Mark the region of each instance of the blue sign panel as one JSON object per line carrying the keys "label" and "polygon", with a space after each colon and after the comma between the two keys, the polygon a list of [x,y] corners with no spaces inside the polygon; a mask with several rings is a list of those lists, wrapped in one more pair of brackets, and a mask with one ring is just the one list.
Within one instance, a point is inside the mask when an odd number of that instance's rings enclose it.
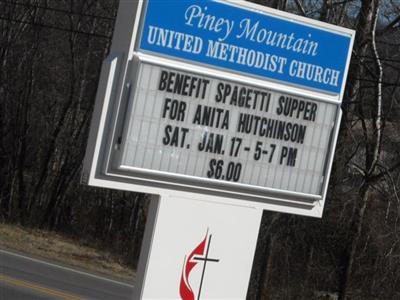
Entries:
{"label": "blue sign panel", "polygon": [[350,35],[340,34],[321,29],[257,11],[241,8],[224,2],[209,0],[176,0],[172,1],[148,0],[143,28],[140,43],[140,49],[149,52],[168,57],[176,58],[242,73],[260,76],[269,79],[335,94],[339,94],[341,90],[351,39]]}

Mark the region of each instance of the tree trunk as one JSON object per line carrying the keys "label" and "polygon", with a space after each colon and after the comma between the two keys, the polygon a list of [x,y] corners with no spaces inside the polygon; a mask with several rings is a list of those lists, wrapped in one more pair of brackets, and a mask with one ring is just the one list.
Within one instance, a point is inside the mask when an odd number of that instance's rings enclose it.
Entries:
{"label": "tree trunk", "polygon": [[352,238],[348,246],[347,246],[343,257],[342,264],[344,266],[343,275],[340,283],[339,300],[343,300],[352,299],[349,295],[349,291],[351,284],[351,280],[353,272],[353,268],[355,261],[356,257],[356,253],[357,247],[361,238],[364,220],[369,199],[369,190],[370,188],[369,183],[365,182],[362,186],[359,193],[359,199],[358,203],[357,213],[354,218],[351,228],[355,231],[351,233]]}
{"label": "tree trunk", "polygon": [[263,258],[262,270],[260,276],[260,287],[258,290],[257,297],[256,299],[273,299],[271,298],[270,298],[269,283],[269,278],[271,277],[272,273],[272,266],[274,249],[275,245],[276,237],[272,236],[269,236],[267,245],[266,250],[267,250]]}

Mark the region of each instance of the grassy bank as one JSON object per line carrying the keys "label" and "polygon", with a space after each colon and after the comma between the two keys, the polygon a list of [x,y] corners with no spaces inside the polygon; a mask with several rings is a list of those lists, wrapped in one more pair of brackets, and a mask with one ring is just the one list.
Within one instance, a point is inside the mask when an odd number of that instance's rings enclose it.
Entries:
{"label": "grassy bank", "polygon": [[60,264],[77,268],[89,272],[94,272],[133,283],[134,274],[134,270],[125,265],[121,264],[115,256],[111,253],[106,252],[84,245],[80,242],[55,233],[35,229],[23,228],[19,226],[4,224],[0,223],[0,248],[10,250],[16,251],[48,260]]}

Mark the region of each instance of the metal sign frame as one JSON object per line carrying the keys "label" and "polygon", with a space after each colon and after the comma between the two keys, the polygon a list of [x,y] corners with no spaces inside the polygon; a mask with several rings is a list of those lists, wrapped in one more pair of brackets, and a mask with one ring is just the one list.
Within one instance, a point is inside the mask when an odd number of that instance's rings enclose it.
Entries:
{"label": "metal sign frame", "polygon": [[[317,217],[321,217],[328,187],[329,178],[342,114],[340,108],[351,55],[349,50],[344,78],[340,93],[334,94],[292,86],[288,87],[283,83],[231,72],[221,69],[169,58],[140,51],[139,46],[140,29],[143,25],[146,5],[146,1],[122,1],[118,13],[118,17],[110,55],[103,64],[96,100],[82,176],[82,181],[90,185],[125,190],[161,194],[170,193],[177,190],[183,193],[201,193],[206,198],[217,199],[226,203],[234,203],[238,205],[248,205],[250,200],[254,206],[264,209]],[[165,174],[161,172],[145,170],[123,170],[116,165],[117,158],[116,151],[120,144],[121,131],[124,124],[127,105],[137,80],[134,70],[142,63],[146,63],[230,81],[246,85],[266,87],[271,90],[336,105],[337,109],[330,144],[330,149],[325,164],[324,180],[320,195],[306,194],[265,188],[261,189],[247,186],[193,178],[175,174]],[[354,31],[313,20],[274,10],[247,2],[230,0],[224,2],[244,9],[261,11],[271,15],[331,31],[350,37],[351,41],[351,50],[354,39]]]}

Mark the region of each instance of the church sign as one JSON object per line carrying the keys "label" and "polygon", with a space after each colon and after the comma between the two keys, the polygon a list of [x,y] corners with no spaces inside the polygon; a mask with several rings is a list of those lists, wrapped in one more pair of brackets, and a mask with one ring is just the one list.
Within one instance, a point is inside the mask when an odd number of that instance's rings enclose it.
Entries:
{"label": "church sign", "polygon": [[170,190],[181,190],[214,195],[232,201],[252,201],[259,208],[321,217],[341,116],[340,108],[354,37],[353,31],[241,1],[165,1],[150,0],[146,1],[121,1],[110,57],[104,62],[82,180],[92,185],[146,192],[149,186],[157,193]]}

